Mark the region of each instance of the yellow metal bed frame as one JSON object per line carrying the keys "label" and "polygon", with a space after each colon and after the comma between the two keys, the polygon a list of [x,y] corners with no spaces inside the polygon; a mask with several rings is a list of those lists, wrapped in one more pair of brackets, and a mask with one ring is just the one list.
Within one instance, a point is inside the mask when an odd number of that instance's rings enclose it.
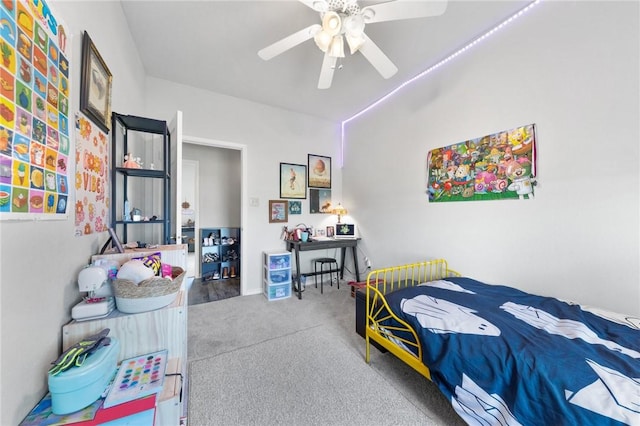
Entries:
{"label": "yellow metal bed frame", "polygon": [[[453,276],[461,276],[458,272],[448,268],[447,260],[438,259],[423,262],[391,267],[372,271],[367,275],[366,298],[366,326],[365,330],[366,352],[365,362],[370,363],[370,342],[374,341],[431,381],[431,376],[428,368],[422,361],[422,349],[416,333],[407,323],[396,316],[389,307],[385,298],[386,294],[399,289],[414,286],[421,283],[437,280]],[[393,319],[400,325],[394,326],[382,325],[382,321]],[[417,356],[396,342],[411,348],[418,354]],[[401,334],[404,336],[406,332],[409,337],[397,337]]]}

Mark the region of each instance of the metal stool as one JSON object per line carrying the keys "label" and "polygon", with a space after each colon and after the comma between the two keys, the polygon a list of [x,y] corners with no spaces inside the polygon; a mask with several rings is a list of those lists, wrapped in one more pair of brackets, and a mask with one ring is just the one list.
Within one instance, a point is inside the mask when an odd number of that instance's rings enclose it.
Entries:
{"label": "metal stool", "polygon": [[332,287],[332,271],[336,271],[337,288],[339,289],[339,285],[338,272],[337,273],[338,266],[337,262],[335,258],[330,258],[327,257],[323,258],[319,258],[314,260],[314,270],[315,286],[317,289],[318,265],[320,266],[320,273],[321,295],[323,292],[323,284],[324,266],[326,265],[330,266],[328,271],[330,280]]}

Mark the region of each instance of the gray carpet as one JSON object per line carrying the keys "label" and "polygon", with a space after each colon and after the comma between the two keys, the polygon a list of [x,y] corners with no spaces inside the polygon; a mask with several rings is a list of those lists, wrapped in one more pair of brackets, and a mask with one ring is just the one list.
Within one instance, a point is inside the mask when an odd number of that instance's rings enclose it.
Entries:
{"label": "gray carpet", "polygon": [[301,301],[296,298],[269,302],[261,295],[238,297],[189,307],[189,370],[188,423],[193,426],[210,425],[268,425],[272,424],[295,425],[368,425],[372,424],[407,425],[465,425],[435,386],[391,355],[383,354],[372,348],[371,364],[364,363],[364,340],[354,332],[355,300],[349,296],[349,286],[341,285],[340,291],[335,287],[326,287],[323,295],[314,288],[307,288]]}

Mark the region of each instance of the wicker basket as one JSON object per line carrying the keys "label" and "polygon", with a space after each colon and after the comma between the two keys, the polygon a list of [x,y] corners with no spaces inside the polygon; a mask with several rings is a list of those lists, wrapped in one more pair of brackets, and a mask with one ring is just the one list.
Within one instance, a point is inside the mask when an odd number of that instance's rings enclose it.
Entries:
{"label": "wicker basket", "polygon": [[125,313],[136,313],[149,311],[161,308],[170,304],[175,300],[182,285],[182,282],[186,273],[182,268],[176,267],[172,267],[172,279],[160,277],[152,277],[142,281],[137,285],[132,281],[124,279],[116,279],[113,283],[113,290],[115,295],[116,305],[118,310]]}

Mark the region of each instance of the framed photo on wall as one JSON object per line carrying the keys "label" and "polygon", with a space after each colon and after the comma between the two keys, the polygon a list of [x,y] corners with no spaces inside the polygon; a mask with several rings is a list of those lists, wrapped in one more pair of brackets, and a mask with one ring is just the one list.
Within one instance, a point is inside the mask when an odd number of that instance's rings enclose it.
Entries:
{"label": "framed photo on wall", "polygon": [[108,133],[111,127],[111,101],[112,75],[93,42],[85,30],[83,37],[82,50],[81,87],[80,92],[80,111],[86,115],[104,131]]}
{"label": "framed photo on wall", "polygon": [[310,213],[314,214],[321,213],[330,213],[332,209],[331,193],[331,189],[320,189],[311,188],[309,191],[309,199]]}
{"label": "framed photo on wall", "polygon": [[280,198],[295,199],[306,199],[307,187],[306,183],[307,181],[307,169],[306,165],[286,163],[280,163]]}
{"label": "framed photo on wall", "polygon": [[288,222],[288,200],[269,200],[269,223],[284,223]]}
{"label": "framed photo on wall", "polygon": [[308,154],[308,168],[309,172],[308,185],[311,188],[324,188],[331,189],[331,157],[322,156],[313,154]]}
{"label": "framed photo on wall", "polygon": [[302,202],[300,201],[290,201],[288,202],[289,210],[289,215],[297,215],[302,214]]}

